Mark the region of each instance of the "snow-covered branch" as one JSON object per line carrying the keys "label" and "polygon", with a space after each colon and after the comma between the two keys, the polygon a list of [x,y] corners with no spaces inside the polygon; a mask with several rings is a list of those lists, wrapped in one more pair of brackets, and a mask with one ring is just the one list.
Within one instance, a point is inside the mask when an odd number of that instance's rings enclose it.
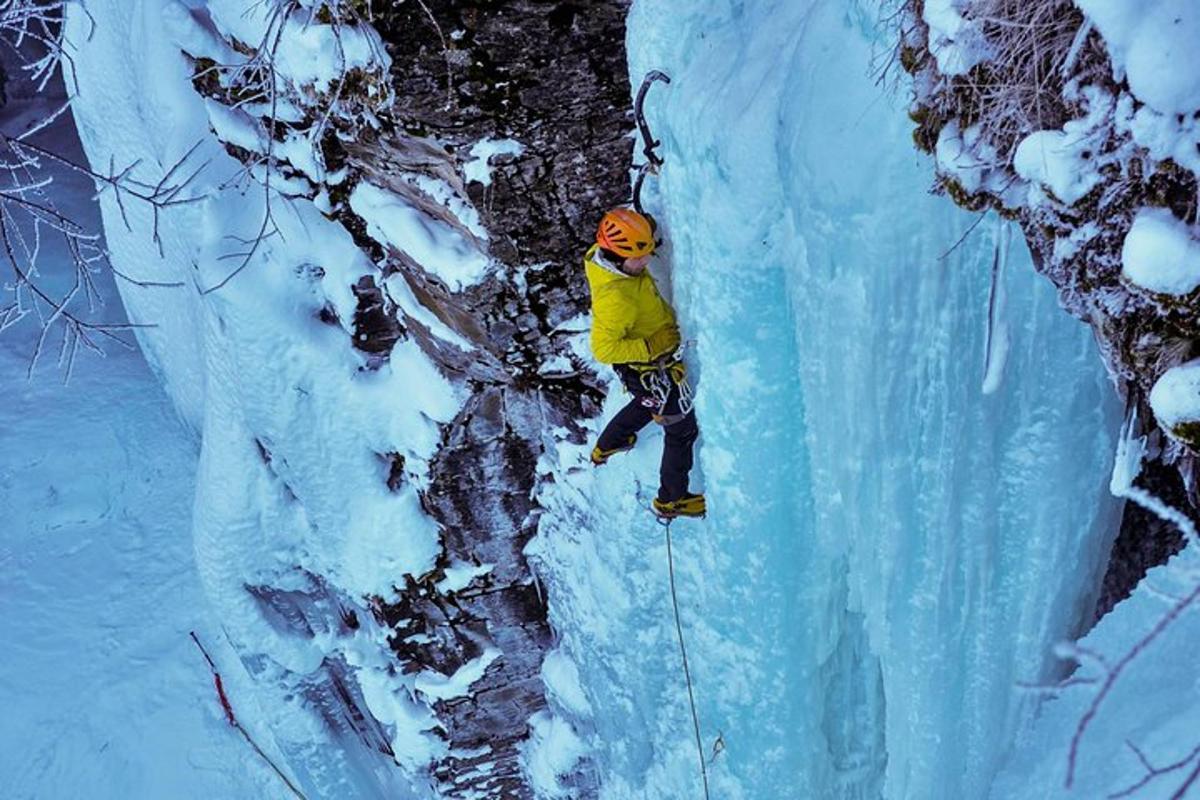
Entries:
{"label": "snow-covered branch", "polygon": [[245,45],[242,39],[212,30],[195,30],[185,49],[194,62],[193,86],[209,100],[210,119],[217,135],[243,163],[243,169],[230,179],[228,186],[255,180],[263,192],[262,217],[254,235],[237,240],[240,247],[224,256],[237,264],[214,284],[201,289],[206,294],[221,289],[248,266],[264,241],[280,233],[274,219],[274,203],[281,198],[302,195],[311,199],[346,179],[344,173],[329,163],[328,152],[339,150],[338,140],[357,140],[362,129],[379,127],[375,112],[390,105],[391,95],[386,76],[390,62],[379,39],[354,4],[338,0],[260,0],[239,16],[237,33],[255,44]]}

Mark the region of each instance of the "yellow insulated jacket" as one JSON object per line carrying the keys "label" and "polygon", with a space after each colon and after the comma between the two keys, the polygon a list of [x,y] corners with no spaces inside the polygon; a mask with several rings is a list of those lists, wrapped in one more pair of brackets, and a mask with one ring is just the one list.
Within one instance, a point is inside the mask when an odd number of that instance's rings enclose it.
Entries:
{"label": "yellow insulated jacket", "polygon": [[[648,269],[637,276],[630,276],[603,261],[597,245],[593,245],[583,259],[591,296],[592,314],[591,349],[596,359],[602,363],[613,364],[650,362],[662,353],[651,353],[645,339],[669,327],[674,329],[677,324],[672,309],[661,296]],[[677,335],[673,344],[678,345]]]}

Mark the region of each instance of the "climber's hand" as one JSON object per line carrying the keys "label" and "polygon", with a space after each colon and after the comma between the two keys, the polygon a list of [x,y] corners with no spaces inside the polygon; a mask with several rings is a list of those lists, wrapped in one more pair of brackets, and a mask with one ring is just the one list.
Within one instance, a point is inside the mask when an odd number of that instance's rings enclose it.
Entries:
{"label": "climber's hand", "polygon": [[678,348],[681,342],[680,332],[676,326],[671,325],[661,329],[645,339],[651,361],[656,361],[664,356],[672,355]]}

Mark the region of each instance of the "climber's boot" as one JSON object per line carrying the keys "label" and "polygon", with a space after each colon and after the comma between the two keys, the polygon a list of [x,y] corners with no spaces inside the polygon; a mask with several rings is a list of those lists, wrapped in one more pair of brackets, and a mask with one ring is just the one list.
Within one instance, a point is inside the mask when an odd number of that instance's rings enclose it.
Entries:
{"label": "climber's boot", "polygon": [[627,444],[608,450],[604,450],[597,444],[594,448],[591,454],[591,461],[594,466],[600,466],[605,464],[611,456],[623,452],[633,449],[636,444],[637,438],[636,434],[630,434]]}
{"label": "climber's boot", "polygon": [[663,501],[657,498],[652,501],[653,512],[661,519],[673,519],[680,516],[689,517],[704,517],[706,513],[706,502],[703,494],[688,493],[674,501]]}

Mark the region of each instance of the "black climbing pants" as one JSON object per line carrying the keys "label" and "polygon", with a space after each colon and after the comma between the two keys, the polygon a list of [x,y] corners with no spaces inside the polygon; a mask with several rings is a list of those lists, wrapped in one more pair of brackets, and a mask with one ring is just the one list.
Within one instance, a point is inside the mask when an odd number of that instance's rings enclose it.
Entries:
{"label": "black climbing pants", "polygon": [[688,476],[693,463],[693,444],[700,433],[693,408],[682,414],[679,386],[672,382],[664,405],[643,383],[641,373],[629,366],[618,363],[614,367],[623,384],[633,395],[633,399],[612,418],[599,437],[598,446],[607,451],[627,444],[630,435],[639,432],[657,415],[672,421],[664,426],[664,446],[660,469],[659,501],[670,502],[679,499],[688,493]]}

